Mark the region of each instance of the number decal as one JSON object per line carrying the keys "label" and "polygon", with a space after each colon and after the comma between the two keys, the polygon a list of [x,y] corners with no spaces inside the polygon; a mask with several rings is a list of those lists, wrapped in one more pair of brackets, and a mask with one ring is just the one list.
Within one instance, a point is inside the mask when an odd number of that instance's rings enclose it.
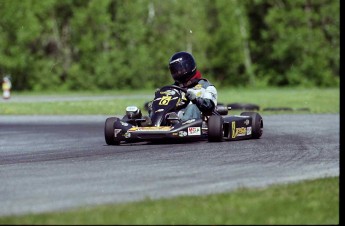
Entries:
{"label": "number decal", "polygon": [[160,102],[159,101],[159,105],[168,105],[168,104],[170,101],[172,97],[170,96],[163,96]]}

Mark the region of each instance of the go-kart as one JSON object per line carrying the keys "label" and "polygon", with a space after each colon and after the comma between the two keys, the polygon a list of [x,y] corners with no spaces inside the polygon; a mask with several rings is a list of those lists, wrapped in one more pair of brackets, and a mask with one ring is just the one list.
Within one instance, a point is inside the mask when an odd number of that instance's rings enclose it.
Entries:
{"label": "go-kart", "polygon": [[157,141],[164,142],[168,140],[173,141],[195,140],[206,139],[210,142],[216,142],[257,138],[261,137],[263,133],[263,120],[259,113],[255,112],[243,112],[239,115],[228,116],[228,112],[232,108],[225,106],[217,105],[214,111],[207,113],[202,113],[202,119],[193,119],[181,121],[177,113],[189,104],[189,100],[185,98],[187,90],[178,86],[172,85],[161,87],[156,91],[149,116],[143,116],[141,110],[135,106],[127,106],[125,116],[121,119],[117,117],[110,117],[106,119],[104,130],[105,140],[108,145],[119,145],[121,142],[126,143],[142,141]]}

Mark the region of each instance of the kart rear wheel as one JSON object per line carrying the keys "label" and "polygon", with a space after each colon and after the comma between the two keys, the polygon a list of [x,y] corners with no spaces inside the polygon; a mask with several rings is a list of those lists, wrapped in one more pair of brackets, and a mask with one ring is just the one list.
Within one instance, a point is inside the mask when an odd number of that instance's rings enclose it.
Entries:
{"label": "kart rear wheel", "polygon": [[208,141],[211,142],[221,142],[223,139],[223,119],[221,116],[217,115],[211,115],[208,120]]}
{"label": "kart rear wheel", "polygon": [[252,138],[257,139],[261,137],[263,133],[263,120],[260,114],[255,112],[243,112],[242,111],[241,116],[250,116],[252,119]]}
{"label": "kart rear wheel", "polygon": [[121,141],[115,140],[114,129],[114,123],[119,119],[115,117],[111,117],[106,119],[105,124],[104,130],[105,140],[108,145],[119,145]]}

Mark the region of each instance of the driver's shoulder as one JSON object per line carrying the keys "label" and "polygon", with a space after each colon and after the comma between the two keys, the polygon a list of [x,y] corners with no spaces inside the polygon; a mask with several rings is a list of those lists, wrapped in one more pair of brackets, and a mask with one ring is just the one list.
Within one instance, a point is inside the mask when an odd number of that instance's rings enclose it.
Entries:
{"label": "driver's shoulder", "polygon": [[198,85],[205,89],[208,87],[213,86],[214,88],[214,85],[210,82],[209,81],[209,80],[203,78],[199,80],[197,85]]}

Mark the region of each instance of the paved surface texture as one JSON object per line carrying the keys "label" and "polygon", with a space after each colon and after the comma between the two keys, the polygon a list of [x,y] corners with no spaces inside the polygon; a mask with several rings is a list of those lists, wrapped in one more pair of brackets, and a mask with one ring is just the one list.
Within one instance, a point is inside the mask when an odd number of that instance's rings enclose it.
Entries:
{"label": "paved surface texture", "polygon": [[261,139],[253,140],[213,143],[205,141],[182,144],[149,144],[144,142],[119,146],[109,146],[105,144],[103,130],[106,116],[0,116],[0,215],[6,215],[52,211],[97,204],[135,201],[148,197],[152,198],[169,197],[180,195],[197,195],[230,191],[240,187],[259,187],[308,179],[339,175],[339,114],[329,114],[327,115],[280,115],[264,116],[264,133]]}
{"label": "paved surface texture", "polygon": [[148,101],[152,99],[155,96],[151,95],[136,95],[130,94],[132,95],[91,95],[93,96],[87,95],[82,96],[60,95],[54,95],[24,96],[20,96],[12,95],[10,99],[6,99],[0,98],[0,103],[4,104],[15,103],[24,103],[29,102],[27,103],[48,102],[54,102],[87,101],[99,101],[104,100],[125,99],[130,99],[147,98]]}

